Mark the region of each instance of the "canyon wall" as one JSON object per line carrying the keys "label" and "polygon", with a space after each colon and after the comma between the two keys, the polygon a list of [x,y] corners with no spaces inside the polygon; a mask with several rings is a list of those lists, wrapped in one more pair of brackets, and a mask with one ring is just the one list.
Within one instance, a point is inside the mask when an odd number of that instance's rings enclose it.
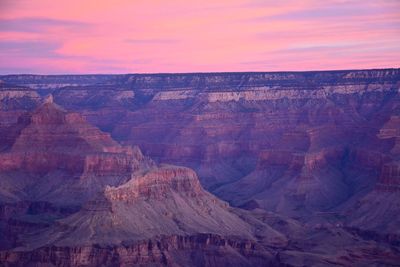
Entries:
{"label": "canyon wall", "polygon": [[395,265],[400,259],[398,247],[400,243],[399,221],[400,207],[399,173],[400,149],[400,69],[384,69],[379,70],[265,73],[132,74],[122,75],[9,75],[0,77],[0,260],[7,266],[44,265],[68,266],[127,265],[210,266],[273,266],[342,265],[346,266]]}
{"label": "canyon wall", "polygon": [[[333,209],[362,196],[373,189],[378,180],[386,181],[381,172],[387,173],[386,164],[397,160],[398,140],[393,134],[392,127],[400,113],[399,101],[400,69],[309,72],[157,74],[43,76],[27,75],[13,75],[0,77],[4,83],[26,86],[41,94],[50,90],[56,103],[67,109],[79,112],[89,121],[108,133],[120,143],[139,146],[143,152],[158,161],[192,167],[198,174],[202,185],[218,196],[238,206],[251,202],[262,208],[294,216]],[[374,155],[380,156],[374,164],[370,162]]]}

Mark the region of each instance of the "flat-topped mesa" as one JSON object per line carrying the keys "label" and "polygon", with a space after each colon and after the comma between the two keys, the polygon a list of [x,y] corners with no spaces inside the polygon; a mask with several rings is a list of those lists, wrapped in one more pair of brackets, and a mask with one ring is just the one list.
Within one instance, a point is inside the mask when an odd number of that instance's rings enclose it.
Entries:
{"label": "flat-topped mesa", "polygon": [[194,171],[188,168],[182,167],[164,165],[159,168],[153,169],[141,176],[134,177],[127,183],[118,187],[107,187],[105,194],[109,200],[132,202],[139,199],[162,199],[177,193],[178,194],[191,197],[197,197],[205,194]]}

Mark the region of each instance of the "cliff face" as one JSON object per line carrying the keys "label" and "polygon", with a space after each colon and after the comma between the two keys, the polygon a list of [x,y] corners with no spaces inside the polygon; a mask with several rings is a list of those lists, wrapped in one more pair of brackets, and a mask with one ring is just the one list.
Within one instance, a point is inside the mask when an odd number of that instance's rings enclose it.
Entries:
{"label": "cliff face", "polygon": [[[125,147],[118,144],[109,135],[90,125],[78,114],[65,111],[49,97],[34,111],[24,115],[14,127],[20,129],[11,146],[0,153],[0,176],[2,180],[0,187],[0,262],[5,265],[20,266],[32,265],[85,266],[128,266],[133,264],[156,265],[203,265],[206,261],[210,266],[225,265],[260,266],[267,263],[280,264],[273,253],[259,244],[255,234],[256,228],[235,214],[228,204],[218,199],[203,189],[194,171],[187,168],[168,165],[157,166],[152,160],[144,156],[137,147]],[[281,246],[287,243],[287,238],[260,221],[265,239],[270,245]]]}
{"label": "cliff face", "polygon": [[[123,147],[116,142],[107,134],[88,124],[83,117],[76,113],[68,113],[50,99],[31,112],[23,115],[15,125],[8,126],[12,129],[16,129],[7,141],[9,146],[4,148],[0,155],[0,171],[3,177],[2,190],[5,194],[0,197],[13,202],[23,201],[44,202],[65,206],[78,205],[88,199],[97,191],[102,190],[104,185],[117,185],[130,178],[131,173],[141,168],[146,168],[154,165],[151,160],[143,156],[137,147]],[[90,184],[90,180],[96,180],[96,183]]]}
{"label": "cliff face", "polygon": [[[62,218],[61,224],[74,238],[94,228],[107,232],[107,228],[89,223],[105,216],[105,224],[123,221],[139,222],[151,226],[144,236],[148,239],[155,233],[169,232],[175,238],[182,238],[183,233],[193,237],[197,234],[191,228],[230,234],[230,221],[237,223],[246,240],[260,240],[259,233],[254,234],[254,225],[260,226],[270,239],[265,236],[268,246],[283,246],[285,238],[291,244],[279,253],[280,260],[294,265],[309,264],[309,252],[316,253],[313,263],[332,262],[351,265],[352,252],[363,265],[377,243],[398,242],[399,155],[400,69],[381,70],[277,73],[236,73],[45,76],[13,75],[0,77],[4,84],[16,84],[1,104],[12,103],[0,118],[0,129],[6,137],[0,141],[1,163],[4,178],[0,196],[9,203],[3,206],[3,216],[9,218],[28,210],[30,205],[17,200],[18,205],[8,205],[11,200],[35,197],[33,210],[52,211]],[[220,201],[209,195],[202,186],[233,205],[260,212],[271,211],[303,221],[292,236],[282,225],[291,225],[287,219],[276,225],[278,234],[251,212],[243,217]],[[38,106],[38,97],[49,92],[59,106],[50,114],[18,116]],[[126,145],[137,145],[156,161],[193,167],[199,177],[187,169],[163,167],[157,168],[137,150],[121,146],[111,139]],[[345,249],[331,258],[321,254],[311,243],[320,245],[323,239],[333,241],[325,251],[340,247]],[[42,182],[26,191],[27,181],[20,180],[22,170],[27,180],[40,176]],[[80,243],[59,243],[77,252],[76,257],[85,257]],[[126,234],[133,237],[137,231],[124,224],[116,239]],[[66,199],[80,200],[78,206],[90,199],[85,209],[75,215],[77,202]],[[343,224],[368,232],[350,232],[342,228]],[[299,237],[298,231],[314,236],[310,243],[305,242],[306,236]],[[83,122],[83,118],[108,133],[103,133]],[[153,224],[152,214],[160,214],[160,224]],[[10,260],[25,254],[0,254]],[[396,253],[390,249],[379,253],[396,257]],[[15,91],[19,90],[30,92],[21,99]],[[180,219],[192,216],[201,224]],[[60,203],[73,203],[66,207],[57,207],[58,197]],[[84,201],[81,196],[82,191],[90,192]],[[134,214],[142,214],[144,218],[133,220]],[[182,203],[183,209],[175,208],[173,203]],[[134,202],[138,209],[127,212]],[[275,254],[264,247],[268,252],[265,260]],[[43,251],[36,247],[34,252],[41,256]],[[243,226],[237,216],[251,226]],[[49,231],[62,231],[52,225]],[[65,113],[64,109],[73,110],[78,113]],[[222,215],[216,219],[211,219],[217,213]],[[366,249],[362,253],[354,247]],[[42,246],[51,246],[43,240]],[[148,206],[160,207],[156,211]],[[306,249],[302,255],[298,248]],[[159,225],[168,225],[166,230]],[[107,185],[105,191],[97,195]]]}
{"label": "cliff face", "polygon": [[[399,93],[400,69],[385,69],[380,70],[291,73],[227,73],[79,76],[2,76],[2,80],[8,83],[28,85],[33,88],[52,87],[55,101],[62,106],[79,112],[92,123],[111,134],[113,138],[126,144],[139,145],[145,153],[159,161],[192,167],[197,171],[202,184],[220,197],[238,206],[255,200],[260,207],[293,215],[302,215],[302,211],[317,212],[332,208],[350,199],[365,189],[372,189],[385,162],[391,161],[388,151],[398,149],[397,140],[393,146],[394,137],[390,137],[392,124],[396,124],[396,117],[399,112]],[[382,161],[372,170],[364,171],[365,156],[381,153]],[[262,171],[256,162],[261,162],[264,154],[269,153],[269,161],[264,161]],[[271,202],[269,195],[277,195]],[[379,139],[377,134],[388,136]],[[74,85],[64,85],[73,81]]]}
{"label": "cliff face", "polygon": [[40,96],[38,93],[30,88],[8,84],[0,81],[0,150],[1,151],[11,146],[14,138],[20,132],[21,128],[14,127],[14,125],[22,114],[35,108],[41,101]]}
{"label": "cliff face", "polygon": [[237,239],[227,239],[217,235],[207,234],[199,234],[191,236],[172,236],[152,239],[134,243],[127,243],[120,246],[102,246],[70,247],[54,247],[38,249],[33,252],[16,252],[0,253],[0,261],[8,263],[13,266],[26,266],[30,264],[58,266],[146,266],[247,266],[284,266],[276,256],[267,251],[257,250],[254,242]]}
{"label": "cliff face", "polygon": [[400,121],[398,115],[392,115],[388,121],[383,125],[378,134],[378,138],[385,140],[391,140],[393,144],[385,155],[387,158],[380,166],[380,172],[379,177],[372,191],[367,194],[363,197],[353,206],[348,207],[346,211],[349,216],[350,225],[366,230],[378,233],[392,234],[395,240],[400,237],[400,230],[398,226],[400,223],[400,218],[399,214],[400,210],[400,152],[399,148],[400,132]]}

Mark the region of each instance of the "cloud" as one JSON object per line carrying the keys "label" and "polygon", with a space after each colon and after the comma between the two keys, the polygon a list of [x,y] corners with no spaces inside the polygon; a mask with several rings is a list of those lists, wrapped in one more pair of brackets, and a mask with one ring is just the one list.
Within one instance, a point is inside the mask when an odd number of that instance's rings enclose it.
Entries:
{"label": "cloud", "polygon": [[167,1],[94,0],[80,1],[61,0],[57,1],[45,0],[0,0],[0,72],[19,69],[46,73],[79,72],[85,73],[90,72],[174,72],[264,70],[322,69],[333,68],[338,69],[387,66],[396,67],[400,61],[400,0],[301,0],[250,0],[190,1],[175,0]]}
{"label": "cloud", "polygon": [[152,39],[129,39],[123,40],[127,43],[136,44],[174,44],[179,42],[179,40],[173,39],[161,39],[156,38]]}
{"label": "cloud", "polygon": [[342,5],[333,5],[331,6],[327,6],[315,8],[308,8],[303,10],[299,10],[271,16],[265,18],[268,19],[293,20],[304,20],[323,19],[321,20],[328,19],[339,19],[345,17],[356,17],[372,15],[378,15],[380,14],[379,10],[372,9],[363,7],[358,7],[356,8],[348,6]]}
{"label": "cloud", "polygon": [[54,57],[61,57],[55,52],[60,46],[60,44],[55,42],[37,41],[0,41],[0,54],[11,56],[26,57],[47,57],[45,58]]}
{"label": "cloud", "polygon": [[358,18],[374,18],[384,15],[387,19],[389,15],[394,17],[398,17],[400,4],[396,5],[390,2],[383,1],[379,4],[375,1],[350,1],[346,0],[342,1],[334,1],[305,1],[304,4],[292,9],[290,4],[280,6],[276,13],[262,16],[256,16],[248,19],[248,21],[258,22],[275,21],[289,21],[297,22],[301,21],[321,23],[325,21],[338,20],[354,20]]}
{"label": "cloud", "polygon": [[86,22],[77,21],[69,20],[63,20],[47,18],[36,18],[30,17],[32,18],[26,18],[4,19],[0,19],[0,31],[25,32],[35,33],[38,32],[43,32],[51,28],[58,27],[76,30],[84,28],[89,28],[90,24]]}

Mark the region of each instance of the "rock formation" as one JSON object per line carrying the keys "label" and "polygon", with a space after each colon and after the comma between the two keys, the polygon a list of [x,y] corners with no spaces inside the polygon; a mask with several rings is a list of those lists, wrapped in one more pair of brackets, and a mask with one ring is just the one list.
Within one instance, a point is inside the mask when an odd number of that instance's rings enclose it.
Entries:
{"label": "rock formation", "polygon": [[154,164],[151,160],[143,156],[137,147],[122,147],[107,134],[90,125],[78,113],[69,113],[49,99],[31,113],[22,115],[18,122],[9,128],[16,129],[15,134],[7,142],[11,145],[0,153],[0,171],[2,175],[2,193],[9,185],[12,190],[5,195],[0,194],[0,198],[12,199],[12,201],[41,201],[52,203],[58,203],[63,206],[78,205],[90,198],[96,191],[100,190],[106,185],[117,185],[130,179],[131,173],[141,168],[149,167]]}
{"label": "rock formation", "polygon": [[379,177],[372,191],[357,201],[356,205],[350,205],[346,211],[349,217],[348,221],[350,225],[377,235],[388,236],[389,239],[399,242],[400,238],[400,185],[400,152],[399,148],[400,132],[400,125],[399,117],[396,115],[391,117],[383,126],[378,133],[378,138],[386,140],[388,139],[393,141],[393,145],[386,155],[386,160],[379,166],[381,169]]}
{"label": "rock formation", "polygon": [[[254,235],[256,228],[236,215],[228,205],[202,189],[195,172],[187,168],[168,165],[155,166],[154,162],[142,155],[138,148],[124,147],[115,142],[109,135],[88,124],[79,114],[67,112],[48,97],[38,108],[31,113],[23,116],[21,130],[10,149],[0,154],[0,172],[2,183],[0,188],[1,222],[0,232],[2,237],[0,259],[2,263],[19,266],[33,264],[44,265],[48,264],[78,266],[84,265],[95,266],[99,264],[113,265],[146,264],[199,264],[203,261],[209,261],[213,266],[219,262],[223,265],[236,264],[247,266],[279,263],[273,253],[259,245]],[[273,245],[281,246],[287,243],[286,237],[261,222],[264,239]],[[90,257],[87,252],[98,250],[99,246],[113,248]],[[116,258],[109,255],[114,249],[122,254]]]}
{"label": "rock formation", "polygon": [[[0,129],[1,211],[3,240],[1,247],[6,249],[0,256],[4,261],[27,263],[32,256],[39,262],[51,262],[56,265],[141,264],[193,265],[197,262],[212,265],[234,264],[255,265],[282,263],[298,266],[315,264],[370,265],[372,258],[375,263],[392,264],[398,262],[399,184],[399,159],[400,69],[384,69],[378,70],[314,72],[89,75],[56,76],[16,75],[1,76],[3,94],[1,98]],[[136,145],[156,161],[186,166],[195,169],[201,183],[190,169],[158,165],[143,155]],[[205,191],[203,187],[235,206],[250,210],[245,211],[231,207]],[[45,104],[39,104],[40,96],[49,95]],[[75,240],[83,237],[89,249]],[[118,225],[113,232],[109,231],[110,225]],[[133,226],[147,224],[146,229]],[[102,130],[86,124],[86,120]],[[104,218],[104,224],[98,218]]]}

